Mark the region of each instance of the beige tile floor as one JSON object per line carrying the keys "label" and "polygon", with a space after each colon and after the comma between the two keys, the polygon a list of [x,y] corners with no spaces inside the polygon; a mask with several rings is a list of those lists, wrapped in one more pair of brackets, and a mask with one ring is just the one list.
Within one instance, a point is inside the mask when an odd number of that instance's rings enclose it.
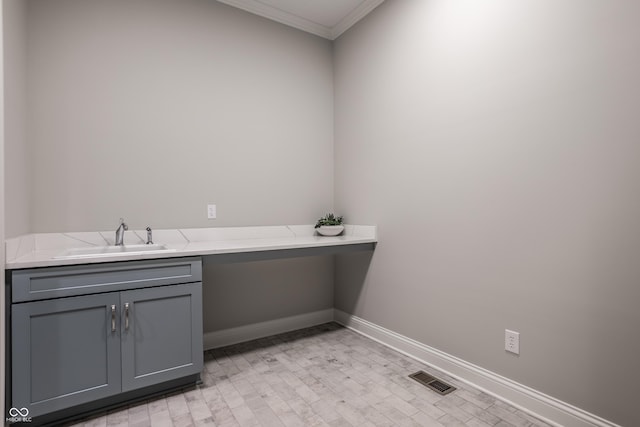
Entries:
{"label": "beige tile floor", "polygon": [[[180,393],[176,393],[77,422],[72,426],[129,426],[133,427],[154,426],[180,427],[197,426],[358,426],[381,426],[548,427],[548,425],[523,412],[380,344],[334,323],[314,327],[206,352],[202,385]],[[418,370],[423,370],[457,387],[453,393],[441,396],[407,377]]]}

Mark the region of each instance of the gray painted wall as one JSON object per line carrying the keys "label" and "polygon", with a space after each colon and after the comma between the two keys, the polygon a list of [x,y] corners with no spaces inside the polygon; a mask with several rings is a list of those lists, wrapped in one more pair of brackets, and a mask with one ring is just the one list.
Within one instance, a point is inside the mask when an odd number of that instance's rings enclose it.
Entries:
{"label": "gray painted wall", "polygon": [[[28,110],[29,142],[33,151],[33,232],[52,232],[115,229],[121,216],[134,228],[170,228],[288,224],[309,224],[333,206],[333,105],[332,52],[330,42],[210,0],[92,0],[28,0]],[[206,219],[206,203],[217,203],[218,220]]]}
{"label": "gray painted wall", "polygon": [[22,0],[2,0],[2,6],[4,13],[4,76],[5,82],[4,103],[10,107],[5,110],[5,154],[4,177],[7,184],[5,191],[6,203],[4,213],[4,224],[7,237],[13,237],[28,233],[30,229],[30,217],[31,213],[30,204],[32,171],[27,141],[26,128],[26,45],[27,41],[26,28],[26,2]]}
{"label": "gray painted wall", "polygon": [[[640,125],[640,25],[640,3],[631,1],[463,0],[388,0],[335,43],[335,207],[353,223],[378,224],[380,242],[371,260],[364,255],[345,256],[336,262],[335,307],[353,314],[502,375],[625,426],[640,425],[637,399],[640,310]],[[521,332],[521,354],[518,358],[504,351],[504,328]],[[600,387],[615,384],[615,394]]]}
{"label": "gray painted wall", "polygon": [[[333,207],[333,104],[332,51],[330,42],[209,0],[145,0],[139,1],[29,0],[27,11],[28,117],[32,183],[32,232],[52,232],[115,229],[121,216],[132,228],[176,228],[257,225],[308,224]],[[205,333],[333,307],[333,259],[316,257],[288,260],[245,263],[222,266],[205,263],[204,298]],[[218,220],[206,220],[206,203],[217,203]]]}
{"label": "gray painted wall", "polygon": [[333,296],[334,262],[333,256],[324,256],[262,261],[217,264],[205,256],[203,264],[203,297],[206,302],[203,313],[205,332],[217,331],[271,320],[333,308]]}

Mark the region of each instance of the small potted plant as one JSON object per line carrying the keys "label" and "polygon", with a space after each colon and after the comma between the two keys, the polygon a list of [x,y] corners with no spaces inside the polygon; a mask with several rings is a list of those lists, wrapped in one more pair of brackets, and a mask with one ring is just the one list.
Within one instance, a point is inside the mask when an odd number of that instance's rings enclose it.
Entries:
{"label": "small potted plant", "polygon": [[336,236],[343,232],[344,228],[342,216],[335,216],[332,212],[319,219],[316,224],[315,228],[320,235],[327,236]]}

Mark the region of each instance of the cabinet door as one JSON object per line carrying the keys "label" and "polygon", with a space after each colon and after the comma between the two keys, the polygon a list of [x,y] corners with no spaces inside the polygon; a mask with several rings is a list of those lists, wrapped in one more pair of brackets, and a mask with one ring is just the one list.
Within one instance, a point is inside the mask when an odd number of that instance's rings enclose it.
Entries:
{"label": "cabinet door", "polygon": [[102,294],[12,305],[12,406],[18,408],[26,407],[31,417],[69,407],[119,393],[121,389],[120,344],[118,317],[112,310],[119,308],[119,293]]}
{"label": "cabinet door", "polygon": [[203,362],[202,297],[202,282],[194,283],[126,291],[121,292],[122,378],[122,390],[127,391],[202,372]]}

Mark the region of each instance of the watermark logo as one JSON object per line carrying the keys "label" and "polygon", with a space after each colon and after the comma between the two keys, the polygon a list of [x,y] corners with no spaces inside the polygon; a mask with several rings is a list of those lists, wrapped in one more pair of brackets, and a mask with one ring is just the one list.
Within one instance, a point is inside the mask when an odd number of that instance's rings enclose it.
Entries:
{"label": "watermark logo", "polygon": [[11,423],[24,422],[32,422],[32,417],[29,417],[29,412],[28,408],[17,408],[13,407],[9,409],[9,417],[5,421]]}

